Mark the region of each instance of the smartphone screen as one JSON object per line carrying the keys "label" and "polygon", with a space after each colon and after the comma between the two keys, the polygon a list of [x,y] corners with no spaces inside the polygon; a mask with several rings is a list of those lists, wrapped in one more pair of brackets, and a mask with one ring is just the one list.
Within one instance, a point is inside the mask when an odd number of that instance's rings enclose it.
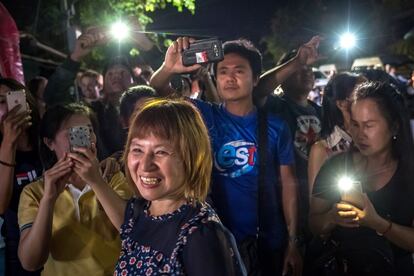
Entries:
{"label": "smartphone screen", "polygon": [[17,113],[21,113],[27,110],[26,97],[25,91],[23,90],[19,90],[17,91],[10,91],[8,92],[6,97],[8,109],[8,111],[12,110],[14,107],[20,104],[21,107],[20,108]]}
{"label": "smartphone screen", "polygon": [[363,193],[362,189],[361,182],[357,181],[354,181],[352,186],[349,190],[345,191],[342,191],[341,196],[341,200],[361,209],[365,208],[364,207],[364,202]]}

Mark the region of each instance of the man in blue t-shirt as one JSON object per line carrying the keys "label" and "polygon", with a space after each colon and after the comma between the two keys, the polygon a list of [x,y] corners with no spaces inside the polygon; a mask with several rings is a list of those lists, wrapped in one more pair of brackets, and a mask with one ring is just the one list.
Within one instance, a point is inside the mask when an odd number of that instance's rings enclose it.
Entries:
{"label": "man in blue t-shirt", "polygon": [[[239,244],[258,236],[258,144],[257,129],[258,125],[257,112],[253,102],[253,89],[264,90],[276,85],[300,67],[302,63],[311,62],[315,57],[314,44],[303,48],[298,57],[281,67],[270,71],[259,81],[259,77],[262,69],[261,54],[248,40],[237,40],[224,43],[224,60],[215,65],[215,72],[218,93],[223,102],[219,105],[195,100],[194,102],[202,113],[210,135],[214,156],[212,183],[212,199],[223,222],[234,234]],[[301,258],[296,246],[297,202],[296,181],[294,171],[294,158],[290,133],[286,122],[273,115],[268,115],[268,143],[267,147],[265,184],[263,186],[265,198],[261,204],[263,217],[260,239],[259,265],[263,275],[280,275],[283,269],[284,274],[290,268],[295,275],[300,274],[301,266]],[[163,64],[152,77],[151,84],[159,93],[170,94],[171,90],[168,84],[174,74],[195,71],[200,65],[186,67],[182,65],[181,51],[190,45],[188,38],[179,38],[169,47]],[[251,271],[258,269],[247,266]]]}

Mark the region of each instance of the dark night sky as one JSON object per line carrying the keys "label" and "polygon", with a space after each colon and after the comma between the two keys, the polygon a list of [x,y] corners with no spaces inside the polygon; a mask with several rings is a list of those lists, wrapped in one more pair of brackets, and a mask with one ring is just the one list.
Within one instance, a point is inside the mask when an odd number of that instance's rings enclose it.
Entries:
{"label": "dark night sky", "polygon": [[[158,10],[150,15],[155,22],[147,28],[154,31],[203,36],[217,36],[224,40],[245,37],[257,42],[263,34],[268,31],[269,22],[277,7],[284,1],[278,0],[196,0],[196,9],[194,17],[189,11],[185,10],[180,13],[173,7],[169,7],[164,10]],[[13,16],[20,30],[23,26],[31,25],[35,19],[36,4],[40,1],[16,0],[2,0],[2,2]]]}
{"label": "dark night sky", "polygon": [[[186,10],[180,13],[173,6],[163,10],[158,10],[150,15],[155,22],[146,27],[151,31],[190,35],[195,36],[216,36],[223,40],[235,39],[241,37],[247,38],[253,41],[260,50],[265,50],[265,45],[259,43],[261,38],[270,33],[270,21],[277,9],[289,3],[295,5],[295,0],[196,0],[196,7],[195,16]],[[374,2],[355,0],[309,0],[308,5],[331,3],[329,13],[335,14],[334,24],[323,24],[323,19],[320,20],[320,24],[327,34],[342,32],[346,21],[351,22],[352,27],[359,31],[364,41],[361,42],[362,47],[376,45],[369,39],[378,38],[383,41],[389,41],[391,36],[400,37],[413,26],[414,17],[408,17],[409,21],[404,28],[396,28],[387,33],[380,29],[376,33],[367,28],[371,19],[366,16],[369,4]],[[35,17],[36,6],[39,1],[17,0],[1,0],[16,20],[19,28],[33,24]],[[321,28],[309,25],[305,18],[300,18],[303,22],[300,32],[304,32],[306,41],[313,35],[320,33]],[[360,55],[371,55],[376,52],[371,49],[361,49]],[[295,42],[296,46],[305,41]],[[386,49],[386,45],[380,49]]]}
{"label": "dark night sky", "polygon": [[198,0],[196,3],[196,11],[194,17],[188,12],[178,13],[171,9],[156,12],[154,15],[155,20],[151,27],[154,30],[166,30],[174,32],[196,35],[218,36],[223,39],[233,39],[241,37],[246,37],[255,40],[268,31],[269,21],[281,1],[273,0],[257,0],[253,1],[241,0]]}

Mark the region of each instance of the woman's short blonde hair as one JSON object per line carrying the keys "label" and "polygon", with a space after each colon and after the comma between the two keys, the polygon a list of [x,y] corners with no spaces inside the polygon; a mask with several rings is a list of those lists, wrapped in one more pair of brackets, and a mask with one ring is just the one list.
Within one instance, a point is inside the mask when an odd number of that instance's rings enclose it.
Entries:
{"label": "woman's short blonde hair", "polygon": [[[198,110],[190,102],[180,99],[151,99],[144,103],[134,115],[130,127],[123,157],[125,166],[125,170],[128,181],[133,184],[128,167],[128,155],[132,139],[137,138],[144,138],[152,135],[156,137],[170,141],[173,144],[183,163],[184,171],[184,186],[180,191],[187,200],[205,201],[209,189],[212,166],[212,156],[210,143],[207,129]],[[139,194],[137,188],[133,187],[138,196]]]}

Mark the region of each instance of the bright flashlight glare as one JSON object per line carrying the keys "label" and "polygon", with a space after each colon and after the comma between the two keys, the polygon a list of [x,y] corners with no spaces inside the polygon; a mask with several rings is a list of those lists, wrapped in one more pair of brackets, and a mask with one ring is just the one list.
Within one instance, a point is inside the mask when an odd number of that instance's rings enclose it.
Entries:
{"label": "bright flashlight glare", "polygon": [[129,36],[129,30],[130,32],[128,25],[123,22],[119,21],[118,21],[111,25],[110,32],[111,36],[120,41],[123,40]]}
{"label": "bright flashlight glare", "polygon": [[353,187],[353,183],[354,181],[350,178],[346,176],[345,176],[341,178],[340,178],[338,182],[338,187],[343,191],[348,191]]}
{"label": "bright flashlight glare", "polygon": [[343,34],[340,38],[340,47],[345,49],[349,49],[353,48],[356,44],[356,40],[355,35],[352,35],[354,34],[348,32],[348,33]]}

